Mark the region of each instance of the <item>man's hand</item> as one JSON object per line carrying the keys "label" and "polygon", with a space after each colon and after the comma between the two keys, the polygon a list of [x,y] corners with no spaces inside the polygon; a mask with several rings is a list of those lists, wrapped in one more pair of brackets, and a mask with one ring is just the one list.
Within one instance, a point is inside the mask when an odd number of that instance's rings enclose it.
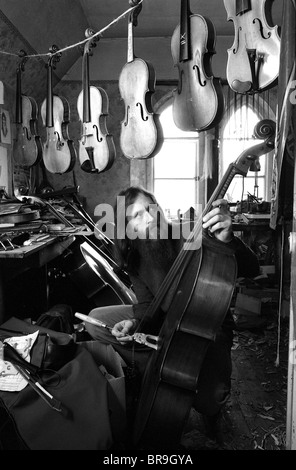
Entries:
{"label": "man's hand", "polygon": [[113,336],[115,336],[118,341],[123,344],[127,343],[133,340],[133,338],[132,334],[135,329],[136,325],[136,321],[137,320],[134,319],[130,320],[123,320],[115,324],[111,332]]}
{"label": "man's hand", "polygon": [[208,229],[209,233],[214,235],[219,240],[225,243],[231,242],[233,236],[231,215],[229,211],[228,202],[222,198],[217,200],[212,203],[213,209],[204,216],[203,221],[203,228]]}

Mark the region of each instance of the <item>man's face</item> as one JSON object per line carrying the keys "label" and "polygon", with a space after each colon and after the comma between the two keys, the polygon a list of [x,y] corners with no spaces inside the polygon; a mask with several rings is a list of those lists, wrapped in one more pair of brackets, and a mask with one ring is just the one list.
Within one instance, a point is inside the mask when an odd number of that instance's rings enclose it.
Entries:
{"label": "man's face", "polygon": [[[167,238],[167,231],[165,234],[165,229],[167,226],[159,207],[147,196],[140,194],[136,199],[132,205],[127,208],[127,234],[132,233],[137,234],[137,238],[144,239],[159,239],[161,234],[162,238]],[[157,215],[160,219],[161,223],[157,225]]]}

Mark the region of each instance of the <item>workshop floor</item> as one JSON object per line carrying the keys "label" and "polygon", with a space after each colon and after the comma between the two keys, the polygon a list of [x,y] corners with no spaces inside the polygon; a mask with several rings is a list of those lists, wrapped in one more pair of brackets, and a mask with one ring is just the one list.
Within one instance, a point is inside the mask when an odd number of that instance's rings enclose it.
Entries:
{"label": "workshop floor", "polygon": [[[183,436],[182,444],[188,451],[203,450],[286,450],[286,412],[289,326],[287,320],[282,320],[279,328],[277,317],[268,320],[259,328],[236,332],[232,354],[233,360],[232,387],[232,395],[224,411],[221,421],[221,427],[223,438],[223,443],[219,444],[206,437],[200,415],[193,409]],[[279,349],[278,364],[276,367],[277,352]]]}

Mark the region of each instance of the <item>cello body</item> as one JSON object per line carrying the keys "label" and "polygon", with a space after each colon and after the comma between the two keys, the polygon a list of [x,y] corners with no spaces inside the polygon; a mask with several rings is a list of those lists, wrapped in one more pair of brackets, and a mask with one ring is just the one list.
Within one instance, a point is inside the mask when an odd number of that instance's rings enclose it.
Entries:
{"label": "cello body", "polygon": [[148,62],[134,56],[133,47],[133,27],[136,23],[136,18],[142,8],[141,4],[130,14],[128,28],[128,51],[127,62],[124,66],[120,74],[119,81],[119,88],[121,96],[125,104],[125,115],[124,119],[121,123],[120,144],[124,156],[131,159],[146,159],[155,156],[162,146],[163,140],[163,134],[158,115],[154,113],[151,101],[153,93],[155,92],[155,72],[153,66]]}
{"label": "cello body", "polygon": [[143,381],[141,399],[138,406],[139,414],[135,424],[135,435],[136,443],[145,448],[147,444],[153,448],[173,448],[178,444],[185,424],[198,389],[198,374],[210,342],[214,339],[216,330],[222,323],[231,302],[236,276],[236,261],[233,253],[221,250],[214,252],[203,246],[201,250],[194,251],[190,262],[178,287],[177,294],[171,306],[166,314],[165,320],[160,332],[159,339],[162,345],[157,352],[151,355]]}
{"label": "cello body", "polygon": [[[41,115],[43,124],[46,128],[46,140],[43,146],[43,159],[46,169],[51,173],[62,174],[72,170],[76,161],[76,154],[73,141],[69,139],[68,130],[68,126],[70,119],[70,107],[68,101],[64,98],[53,94],[52,85],[52,68],[56,61],[59,60],[59,54],[51,56],[47,65],[47,97],[43,102],[41,108]],[[54,53],[59,49],[55,45],[49,50]]]}
{"label": "cello body", "polygon": [[269,88],[274,85],[278,77],[280,56],[280,39],[277,26],[272,26],[271,17],[271,7],[273,0],[224,0],[224,5],[227,12],[227,20],[233,22],[235,35],[234,41],[231,48],[228,49],[228,57],[226,73],[229,85],[235,92],[242,93],[252,93],[262,91]]}
{"label": "cello body", "polygon": [[[85,44],[83,59],[83,71],[82,76],[83,88],[78,97],[77,104],[77,108],[80,119],[82,123],[82,135],[79,141],[79,159],[82,170],[88,172],[102,172],[110,169],[114,162],[116,154],[115,146],[112,135],[108,133],[107,124],[107,120],[109,104],[107,93],[103,88],[99,87],[90,86],[89,79],[89,58],[91,46],[95,45],[91,39]],[[94,33],[89,29],[85,31],[86,37],[91,37]]]}
{"label": "cello body", "polygon": [[[176,278],[178,283],[174,291],[174,295],[166,312],[157,342],[157,348],[151,353],[142,382],[134,425],[134,443],[142,448],[175,448],[178,444],[186,421],[198,390],[198,381],[201,368],[209,345],[214,340],[218,329],[222,324],[231,302],[236,279],[236,263],[235,254],[227,244],[216,244],[205,236],[200,249],[191,249],[185,244],[163,282],[154,300],[146,313],[146,318],[153,319]],[[258,123],[254,131],[255,136],[265,141],[244,151],[228,169],[206,205],[202,215],[197,221],[189,238],[191,242],[200,239],[202,227],[202,218],[211,209],[213,201],[223,198],[235,174],[246,175],[251,165],[259,156],[271,151],[274,147],[275,123],[269,119]]]}
{"label": "cello body", "polygon": [[[21,74],[24,69],[24,64],[28,57],[24,57],[21,62],[18,68],[17,73],[16,100],[16,130],[13,151],[13,156],[15,163],[30,167],[37,164],[42,158],[42,146],[40,137],[37,130],[37,121],[38,107],[35,99],[22,94],[21,79]],[[24,54],[25,54],[25,51],[20,51]]]}
{"label": "cello body", "polygon": [[222,89],[219,78],[213,77],[211,66],[211,60],[215,50],[216,33],[213,25],[210,20],[200,15],[194,14],[190,14],[188,10],[188,0],[181,4],[181,24],[177,26],[173,34],[171,42],[171,51],[175,66],[178,68],[179,79],[177,88],[173,93],[173,118],[177,127],[184,131],[204,131],[213,127],[219,123],[222,117],[224,109],[224,101]]}

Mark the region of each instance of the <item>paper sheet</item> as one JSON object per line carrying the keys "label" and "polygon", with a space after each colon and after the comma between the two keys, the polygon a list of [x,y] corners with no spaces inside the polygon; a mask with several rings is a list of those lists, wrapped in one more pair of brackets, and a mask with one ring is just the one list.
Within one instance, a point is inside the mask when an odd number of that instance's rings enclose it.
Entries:
{"label": "paper sheet", "polygon": [[[5,391],[20,391],[26,387],[27,381],[22,376],[9,361],[5,361],[0,358],[0,390]],[[28,362],[30,362],[30,353],[31,349],[35,342],[38,336],[39,330],[33,333],[25,336],[21,336],[6,338],[4,342],[8,343],[15,348],[18,353]]]}

